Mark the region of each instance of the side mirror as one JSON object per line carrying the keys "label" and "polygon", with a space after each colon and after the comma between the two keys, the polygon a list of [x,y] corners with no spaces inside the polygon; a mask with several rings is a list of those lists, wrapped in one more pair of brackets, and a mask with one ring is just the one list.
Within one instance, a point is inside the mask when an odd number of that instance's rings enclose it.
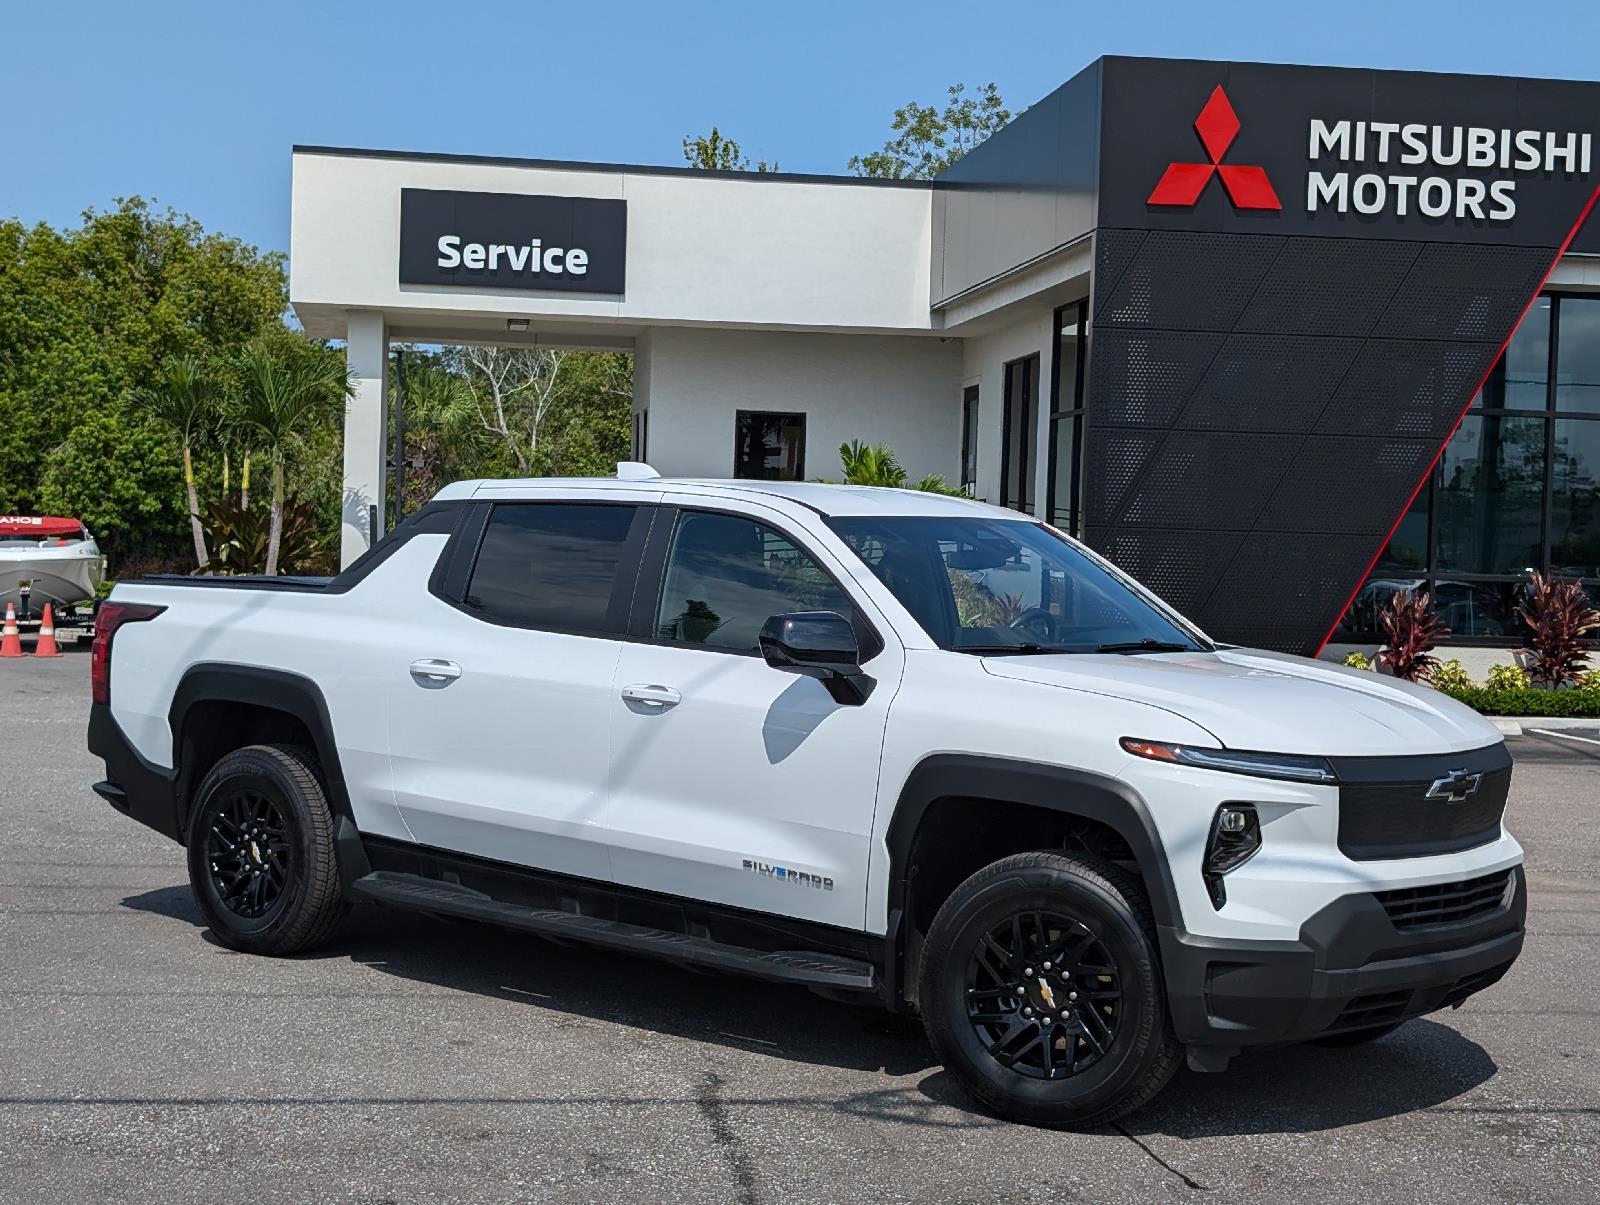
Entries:
{"label": "side mirror", "polygon": [[860,705],[869,697],[875,681],[861,670],[860,648],[854,630],[848,620],[832,611],[811,611],[776,615],[767,619],[758,637],[763,658],[774,668],[819,679],[836,702],[847,705]]}

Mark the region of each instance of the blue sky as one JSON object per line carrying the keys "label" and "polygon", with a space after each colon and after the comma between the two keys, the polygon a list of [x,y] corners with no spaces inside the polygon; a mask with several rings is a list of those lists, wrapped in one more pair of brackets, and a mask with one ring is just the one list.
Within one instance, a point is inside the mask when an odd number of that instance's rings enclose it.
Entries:
{"label": "blue sky", "polygon": [[676,164],[683,136],[718,124],[754,157],[775,158],[789,171],[842,172],[849,157],[882,144],[893,110],[908,99],[936,100],[950,82],[996,82],[1013,108],[1034,102],[1101,53],[1147,54],[1600,79],[1600,5],[1593,0],[1547,0],[1538,3],[1329,0],[1320,3],[1132,0],[1108,3],[829,3],[779,4],[503,3],[328,0],[255,4],[9,0],[0,23],[0,215],[72,225],[83,208],[130,194],[149,196],[265,248],[287,248],[290,148],[294,143]]}

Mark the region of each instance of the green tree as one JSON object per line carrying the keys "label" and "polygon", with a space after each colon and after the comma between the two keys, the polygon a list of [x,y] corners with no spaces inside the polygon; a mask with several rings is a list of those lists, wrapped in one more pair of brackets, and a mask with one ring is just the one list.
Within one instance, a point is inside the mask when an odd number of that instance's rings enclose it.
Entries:
{"label": "green tree", "polygon": [[739,143],[722,135],[714,125],[708,135],[684,137],[683,144],[684,159],[692,167],[701,170],[775,172],[780,170],[777,162],[758,161],[753,165],[743,151]]}
{"label": "green tree", "polygon": [[75,516],[87,525],[110,555],[121,557],[148,552],[140,536],[149,531],[181,528],[183,510],[176,476],[172,471],[169,439],[153,424],[132,422],[115,409],[86,410],[66,437],[51,450],[38,469],[34,508],[45,512]]}
{"label": "green tree", "polygon": [[[281,331],[287,293],[283,259],[202,229],[194,220],[132,198],[107,211],[87,210],[79,228],[64,229],[0,219],[0,437],[0,511],[68,510],[89,523],[116,568],[126,558],[169,565],[184,555],[182,484],[177,458],[165,449],[161,431],[122,404],[130,390],[160,387],[163,363],[175,356],[195,356],[214,363],[263,332]],[[197,445],[193,459],[200,504],[214,494],[212,449]],[[104,465],[83,460],[80,450],[95,445],[113,458]],[[111,482],[107,470],[114,463],[123,476]],[[147,462],[131,458],[135,448],[146,449]],[[115,514],[106,509],[111,498],[122,500]],[[68,464],[76,466],[73,480],[63,475]]]}
{"label": "green tree", "polygon": [[180,444],[184,485],[197,567],[201,572],[208,567],[209,559],[200,514],[192,454],[196,437],[215,427],[217,418],[217,396],[214,382],[199,358],[193,355],[169,356],[162,366],[157,385],[134,387],[126,396],[131,407],[171,431]]}
{"label": "green tree", "polygon": [[966,95],[963,83],[949,86],[947,101],[942,110],[933,105],[923,106],[913,100],[896,111],[890,128],[894,135],[877,151],[850,159],[847,169],[860,176],[900,179],[929,179],[939,174],[1007,124],[1014,116],[1005,106],[996,85],[992,82],[978,89],[974,95]]}
{"label": "green tree", "polygon": [[308,430],[336,422],[353,389],[342,357],[306,340],[290,336],[274,340],[264,339],[251,343],[240,352],[237,361],[240,389],[236,422],[253,434],[271,464],[271,512],[265,573],[276,575],[282,534],[286,462],[292,449],[303,444]]}

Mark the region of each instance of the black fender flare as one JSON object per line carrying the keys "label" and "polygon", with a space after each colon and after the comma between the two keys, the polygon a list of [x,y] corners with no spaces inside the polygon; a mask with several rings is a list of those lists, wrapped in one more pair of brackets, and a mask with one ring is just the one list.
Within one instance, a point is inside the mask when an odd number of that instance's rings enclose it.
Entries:
{"label": "black fender flare", "polygon": [[207,702],[245,704],[282,712],[300,721],[309,733],[322,770],[330,805],[336,817],[352,818],[351,805],[338,754],[331,718],[321,689],[309,678],[289,671],[228,663],[199,663],[186,670],[170,703],[168,716],[173,742],[180,824],[186,819],[188,794],[197,784],[189,780],[192,768],[182,764],[185,731],[196,707]]}
{"label": "black fender flare", "polygon": [[890,945],[889,974],[899,981],[907,936],[903,931],[909,892],[909,867],[914,840],[927,810],[936,800],[950,796],[1032,806],[1105,824],[1123,838],[1135,856],[1160,934],[1182,929],[1181,913],[1168,859],[1147,805],[1134,789],[1119,779],[1093,772],[1010,758],[964,754],[933,754],[916,764],[902,786],[885,837],[889,860],[886,937]]}

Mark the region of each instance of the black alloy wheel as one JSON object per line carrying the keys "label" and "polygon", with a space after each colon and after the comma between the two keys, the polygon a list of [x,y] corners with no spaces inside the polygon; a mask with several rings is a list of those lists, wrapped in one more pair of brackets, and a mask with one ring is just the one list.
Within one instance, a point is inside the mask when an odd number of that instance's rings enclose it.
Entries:
{"label": "black alloy wheel", "polygon": [[1084,1126],[1104,1122],[1134,1110],[1154,1096],[1178,1068],[1183,1051],[1172,1032],[1150,905],[1138,877],[1113,863],[1050,851],[1009,855],[977,871],[948,894],[928,928],[919,970],[917,1001],[930,1041],[948,1070],[977,1101],[1002,1117],[1047,1126]]}
{"label": "black alloy wheel", "polygon": [[1029,1077],[1047,1079],[1082,1073],[1103,1058],[1114,1043],[1120,1018],[1121,993],[1118,967],[1107,945],[1080,919],[1054,911],[1022,911],[984,933],[973,947],[967,970],[966,1007],[968,1020],[989,1054],[1005,1067]]}
{"label": "black alloy wheel", "polygon": [[345,910],[333,832],[333,817],[315,754],[296,745],[255,745],[227,753],[208,771],[195,794],[188,822],[187,841],[190,878],[200,910],[217,940],[231,948],[259,954],[285,955],[309,948],[327,937]]}
{"label": "black alloy wheel", "polygon": [[292,854],[283,817],[276,804],[263,793],[240,786],[211,801],[205,854],[219,902],[238,916],[254,919],[264,916],[281,903],[291,867]]}

